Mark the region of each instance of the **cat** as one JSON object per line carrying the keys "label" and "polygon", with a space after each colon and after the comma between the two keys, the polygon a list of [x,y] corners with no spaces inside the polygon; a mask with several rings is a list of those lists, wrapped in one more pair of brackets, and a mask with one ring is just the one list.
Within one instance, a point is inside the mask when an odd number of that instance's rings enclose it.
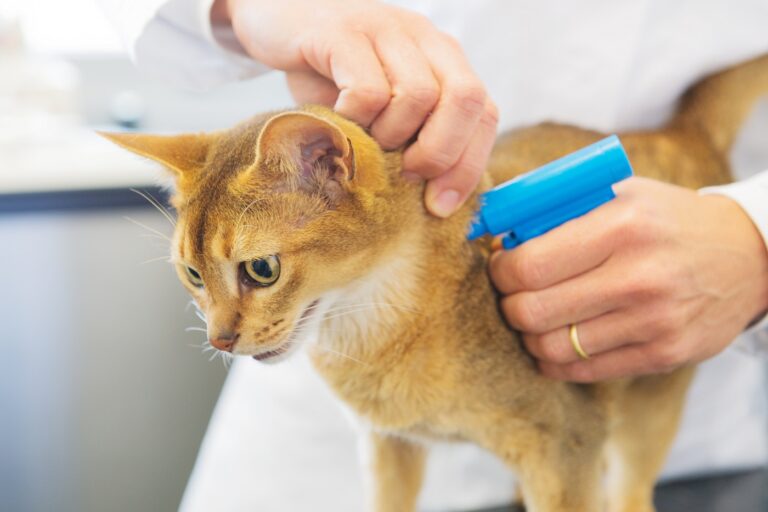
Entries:
{"label": "cat", "polygon": [[[209,339],[216,348],[269,363],[279,362],[305,344],[316,369],[369,428],[374,486],[373,509],[378,512],[415,511],[425,460],[427,440],[467,440],[490,450],[517,472],[527,509],[542,512],[594,512],[606,505],[611,512],[652,512],[654,484],[676,431],[694,367],[687,366],[668,373],[589,385],[551,381],[540,375],[517,335],[503,320],[486,268],[492,244],[487,238],[468,243],[466,234],[481,191],[598,140],[605,135],[575,127],[548,123],[516,130],[499,138],[481,185],[460,212],[445,221],[428,215],[422,203],[423,186],[401,179],[401,151],[384,152],[363,128],[323,107],[305,106],[297,109],[263,114],[222,132],[168,136],[137,134],[102,134],[120,146],[164,164],[176,177],[172,203],[178,214],[172,249],[178,275],[207,317]],[[620,134],[636,174],[694,188],[725,183],[731,179],[727,154],[745,116],[760,93],[768,91],[768,55],[704,79],[684,96],[673,119],[659,130]],[[604,496],[600,480],[605,473],[610,483]]]}

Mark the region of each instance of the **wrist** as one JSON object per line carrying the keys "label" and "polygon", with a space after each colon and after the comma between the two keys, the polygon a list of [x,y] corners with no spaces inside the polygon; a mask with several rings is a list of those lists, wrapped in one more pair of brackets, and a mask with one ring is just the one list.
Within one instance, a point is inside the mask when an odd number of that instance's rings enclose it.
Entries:
{"label": "wrist", "polygon": [[749,283],[744,284],[750,291],[744,290],[752,299],[745,303],[749,308],[750,325],[760,320],[768,311],[768,247],[761,233],[750,217],[738,202],[727,196],[714,194],[702,197],[715,209],[715,215],[724,230],[723,239],[729,243],[737,253],[743,257],[733,261],[732,264],[740,264],[739,260],[749,267],[748,275],[753,276]]}

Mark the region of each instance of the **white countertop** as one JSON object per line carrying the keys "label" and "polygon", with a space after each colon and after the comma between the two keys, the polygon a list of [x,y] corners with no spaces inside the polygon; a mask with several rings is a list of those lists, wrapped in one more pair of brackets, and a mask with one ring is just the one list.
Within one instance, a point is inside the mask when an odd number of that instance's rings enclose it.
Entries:
{"label": "white countertop", "polygon": [[92,128],[70,128],[66,133],[59,133],[54,137],[11,145],[0,146],[0,195],[7,194],[85,190],[155,186],[167,182],[165,173],[159,164],[130,153],[97,135]]}

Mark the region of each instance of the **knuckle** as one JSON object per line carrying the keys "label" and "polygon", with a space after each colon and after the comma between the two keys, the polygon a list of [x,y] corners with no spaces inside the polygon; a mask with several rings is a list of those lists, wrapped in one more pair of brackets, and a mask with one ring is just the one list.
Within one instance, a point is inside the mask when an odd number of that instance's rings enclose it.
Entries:
{"label": "knuckle", "polygon": [[639,278],[634,278],[627,283],[626,296],[630,303],[637,304],[652,300],[655,294],[654,291],[653,286],[650,281]]}
{"label": "knuckle", "polygon": [[648,232],[647,225],[647,219],[643,209],[639,206],[635,200],[629,200],[623,204],[616,216],[612,225],[614,237],[626,245],[635,245],[647,239]]}
{"label": "knuckle", "polygon": [[680,315],[671,308],[666,307],[664,308],[659,308],[653,315],[649,323],[649,329],[657,338],[664,337],[668,337],[680,331],[683,323]]}
{"label": "knuckle", "polygon": [[402,89],[402,96],[411,103],[421,110],[430,111],[436,104],[438,102],[440,93],[436,86],[424,84],[405,84]]}
{"label": "knuckle", "polygon": [[663,280],[652,273],[644,272],[640,269],[624,279],[624,294],[626,299],[632,304],[638,304],[652,302],[656,301],[664,295],[666,287]]}
{"label": "knuckle", "polygon": [[397,9],[398,14],[405,22],[413,27],[417,33],[423,32],[427,30],[434,29],[432,22],[427,16],[407,9],[401,9],[394,7],[392,8]]}
{"label": "knuckle", "polygon": [[495,102],[491,101],[486,102],[484,117],[483,115],[482,121],[487,124],[495,126],[499,123],[500,113],[498,107]]}
{"label": "knuckle", "polygon": [[543,272],[537,258],[524,246],[522,246],[513,251],[509,270],[517,282],[519,282],[524,289],[535,289],[539,287],[543,281]]}
{"label": "knuckle", "polygon": [[443,42],[450,47],[463,53],[463,48],[462,50],[461,44],[458,39],[453,36],[449,34],[444,32],[440,32],[440,37]]}
{"label": "knuckle", "polygon": [[541,307],[539,302],[532,294],[518,294],[507,297],[505,301],[506,305],[505,311],[506,311],[508,320],[516,327],[525,332],[535,333],[540,330]]}
{"label": "knuckle", "polygon": [[663,221],[662,217],[655,212],[652,205],[645,204],[635,199],[631,199],[626,201],[617,218],[614,227],[618,234],[625,242],[632,243],[653,243],[661,241],[668,236],[668,228],[667,223]]}
{"label": "knuckle", "polygon": [[661,342],[652,346],[651,357],[652,364],[659,370],[666,371],[676,368],[686,361],[687,353],[684,346],[680,343],[676,342]]}
{"label": "knuckle", "polygon": [[537,349],[540,355],[540,358],[553,363],[564,363],[569,362],[569,359],[563,350],[563,346],[560,339],[558,337],[548,333],[538,337],[538,344]]}
{"label": "knuckle", "polygon": [[614,218],[614,223],[613,228],[622,238],[629,239],[636,234],[639,229],[640,216],[638,210],[632,202],[629,202],[624,204],[617,214]]}
{"label": "knuckle", "polygon": [[379,130],[377,125],[374,123],[371,133],[381,146],[382,148],[387,149],[393,149],[399,147],[401,143],[400,133],[389,131],[383,131]]}
{"label": "knuckle", "polygon": [[351,88],[347,90],[347,95],[349,99],[367,109],[382,109],[390,100],[391,96],[390,92],[386,87],[375,85],[362,85],[362,86]]}
{"label": "knuckle", "polygon": [[454,86],[446,92],[447,100],[468,115],[475,116],[481,113],[485,107],[486,93],[484,87],[479,82],[469,81]]}

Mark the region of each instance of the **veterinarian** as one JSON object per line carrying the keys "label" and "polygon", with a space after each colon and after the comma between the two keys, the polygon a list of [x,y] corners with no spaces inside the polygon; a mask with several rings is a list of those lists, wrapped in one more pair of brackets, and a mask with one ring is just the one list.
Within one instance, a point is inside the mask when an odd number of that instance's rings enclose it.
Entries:
{"label": "veterinarian", "polygon": [[[413,140],[404,154],[405,172],[426,180],[425,204],[435,216],[450,216],[477,184],[498,130],[550,120],[606,131],[653,128],[664,121],[685,89],[706,74],[768,51],[768,4],[763,0],[671,2],[660,0],[562,2],[553,0],[463,2],[459,0],[380,2],[363,0],[152,0],[126,2],[103,0],[139,67],[178,85],[203,89],[281,69],[297,103],[324,103],[368,128],[384,148],[394,149]],[[501,307],[510,324],[524,332],[525,344],[547,377],[582,382],[664,371],[689,363],[701,363],[665,474],[670,477],[762,467],[768,459],[764,365],[756,353],[768,353],[765,313],[768,306],[768,171],[731,185],[695,192],[644,179],[631,179],[616,186],[618,199],[514,250],[494,254],[488,271],[502,295]],[[251,360],[235,363],[216,409],[182,505],[182,510],[297,510],[313,504],[323,510],[355,510],[362,498],[351,432],[339,418],[329,392],[302,362],[264,369]],[[474,507],[499,503],[509,497],[511,486],[499,464],[473,447],[454,446],[433,454],[422,502],[427,506]],[[615,307],[631,296],[630,306]]]}

